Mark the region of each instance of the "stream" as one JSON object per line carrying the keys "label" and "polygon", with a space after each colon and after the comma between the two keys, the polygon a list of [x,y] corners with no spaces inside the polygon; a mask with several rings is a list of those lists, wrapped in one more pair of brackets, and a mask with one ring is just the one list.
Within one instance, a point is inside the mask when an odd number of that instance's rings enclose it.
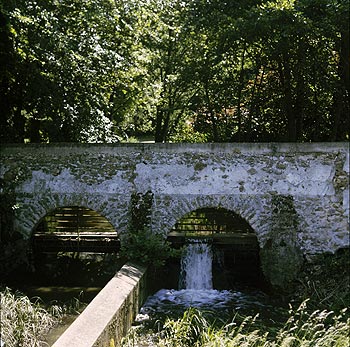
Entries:
{"label": "stream", "polygon": [[274,327],[285,322],[288,316],[288,309],[280,299],[268,295],[262,291],[252,287],[244,286],[229,290],[217,290],[212,288],[212,253],[210,245],[202,242],[195,242],[188,245],[185,253],[181,261],[181,272],[179,282],[179,289],[161,289],[148,298],[140,310],[135,320],[134,329],[139,336],[133,347],[156,346],[159,335],[166,320],[171,319],[176,320],[182,317],[184,312],[189,308],[197,308],[210,323],[220,326],[236,321],[241,322],[247,316],[256,317],[256,322],[267,327]]}

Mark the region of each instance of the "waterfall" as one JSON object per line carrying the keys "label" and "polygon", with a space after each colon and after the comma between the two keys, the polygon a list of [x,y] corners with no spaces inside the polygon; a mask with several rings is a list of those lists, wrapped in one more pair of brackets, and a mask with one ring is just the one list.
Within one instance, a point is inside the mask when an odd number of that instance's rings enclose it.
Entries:
{"label": "waterfall", "polygon": [[210,245],[206,243],[199,241],[195,241],[194,243],[188,244],[184,255],[181,260],[180,288],[202,290],[207,290],[212,289],[212,251]]}

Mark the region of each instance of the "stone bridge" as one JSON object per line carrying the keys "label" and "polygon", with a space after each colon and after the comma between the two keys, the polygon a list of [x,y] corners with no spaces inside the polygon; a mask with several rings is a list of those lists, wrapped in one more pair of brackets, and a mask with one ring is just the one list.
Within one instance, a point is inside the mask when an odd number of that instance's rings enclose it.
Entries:
{"label": "stone bridge", "polygon": [[152,193],[149,224],[149,230],[167,235],[175,223],[188,213],[200,208],[219,207],[232,211],[244,218],[255,231],[259,244],[263,271],[273,284],[283,284],[294,276],[304,258],[318,253],[331,252],[349,246],[349,143],[312,143],[308,144],[270,143],[262,144],[242,143],[236,144],[84,144],[4,145],[1,149],[1,178],[3,199],[13,198],[14,207],[14,230],[25,239],[30,239],[32,232],[44,216],[55,208],[66,206],[83,206],[99,212],[113,225],[121,237],[127,233],[132,213],[132,197]]}

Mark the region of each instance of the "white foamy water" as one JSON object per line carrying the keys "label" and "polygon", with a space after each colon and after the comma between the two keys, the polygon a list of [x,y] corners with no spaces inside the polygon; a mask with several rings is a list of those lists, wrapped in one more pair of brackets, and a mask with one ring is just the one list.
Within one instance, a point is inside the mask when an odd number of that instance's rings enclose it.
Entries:
{"label": "white foamy water", "polygon": [[211,245],[199,240],[194,240],[188,245],[181,261],[180,288],[185,288],[180,290],[170,289],[162,289],[152,296],[148,298],[141,310],[141,314],[149,312],[169,313],[172,310],[184,310],[190,307],[195,307],[212,311],[219,311],[225,308],[231,310],[234,306],[236,310],[253,304],[258,306],[262,304],[257,299],[256,294],[252,295],[238,291],[223,290],[221,291],[212,289],[212,254]]}
{"label": "white foamy water", "polygon": [[213,288],[212,279],[212,251],[210,246],[206,243],[198,242],[187,245],[186,251],[181,261],[181,269],[180,288],[200,290],[209,290]]}
{"label": "white foamy water", "polygon": [[254,305],[263,306],[260,300],[264,296],[261,292],[260,295],[254,294],[249,294],[238,291],[234,291],[224,290],[220,291],[216,290],[201,290],[185,289],[181,290],[167,289],[162,289],[148,298],[143,306],[156,309],[157,308],[161,309],[162,306],[181,306],[182,308],[195,307],[201,308],[207,306],[214,310],[219,309],[227,305],[231,306],[233,305],[237,308]]}
{"label": "white foamy water", "polygon": [[243,304],[248,299],[241,292],[235,291],[202,290],[186,289],[181,290],[167,289],[161,289],[155,294],[147,299],[147,300],[143,306],[145,308],[151,308],[155,310],[169,309],[172,306],[182,307],[184,309],[191,307],[199,307],[197,308],[209,307],[214,310],[221,308],[227,305],[233,301]]}

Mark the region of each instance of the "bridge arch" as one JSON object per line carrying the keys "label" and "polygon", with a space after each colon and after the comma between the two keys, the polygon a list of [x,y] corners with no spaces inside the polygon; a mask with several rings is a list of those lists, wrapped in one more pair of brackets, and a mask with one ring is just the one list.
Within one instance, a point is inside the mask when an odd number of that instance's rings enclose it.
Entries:
{"label": "bridge arch", "polygon": [[212,276],[213,284],[215,289],[227,289],[234,288],[243,284],[261,287],[266,287],[267,282],[261,268],[260,259],[260,250],[256,233],[246,220],[236,213],[220,206],[221,207],[206,207],[197,209],[190,212],[181,217],[173,227],[168,235],[167,240],[172,243],[174,247],[186,246],[193,243],[204,242],[210,246],[212,257]]}
{"label": "bridge arch", "polygon": [[153,229],[163,231],[165,238],[177,221],[190,212],[202,208],[222,208],[235,213],[241,217],[251,226],[255,233],[257,238],[259,250],[259,260],[263,278],[262,283],[266,278],[265,284],[277,287],[289,282],[295,277],[302,263],[303,259],[300,250],[298,236],[300,232],[300,227],[298,217],[294,208],[294,199],[290,196],[276,195],[257,195],[253,196],[235,195],[200,195],[168,197],[170,196],[155,197],[155,201],[153,225]]}
{"label": "bridge arch", "polygon": [[199,195],[195,196],[178,197],[174,198],[169,196],[165,197],[155,197],[155,205],[153,209],[153,229],[162,231],[165,237],[167,236],[175,224],[182,218],[189,213],[196,210],[207,208],[221,208],[236,214],[245,220],[255,232],[258,240],[259,246],[263,248],[268,232],[268,220],[271,214],[270,210],[267,210],[265,206],[269,203],[268,198],[260,197],[259,198],[250,196],[245,197],[214,195]]}
{"label": "bridge arch", "polygon": [[46,144],[6,145],[1,148],[1,196],[8,201],[3,212],[7,226],[5,234],[11,242],[18,242],[20,248],[24,248],[39,220],[51,210],[59,206],[70,205],[86,206],[104,215],[121,235],[127,233],[133,209],[130,197],[150,191],[154,199],[147,207],[147,227],[153,232],[167,235],[176,221],[189,212],[200,208],[221,207],[236,213],[246,220],[255,231],[261,251],[263,272],[269,276],[273,285],[284,287],[294,280],[304,260],[325,252],[335,253],[339,248],[349,247],[349,143],[275,144],[243,144],[127,144],[123,145],[77,144]]}
{"label": "bridge arch", "polygon": [[17,202],[18,206],[25,205],[26,209],[18,208],[15,212],[16,216],[15,221],[15,229],[21,233],[24,239],[29,240],[33,232],[43,218],[55,209],[66,206],[83,206],[99,213],[100,215],[105,217],[118,232],[120,234],[126,233],[129,220],[129,201],[124,199],[106,198],[105,196],[95,195],[69,194],[49,194],[44,195],[39,195],[30,198],[30,200],[25,197],[18,197]]}
{"label": "bridge arch", "polygon": [[117,231],[108,220],[108,219],[95,210],[81,206],[61,206],[51,211],[44,216],[35,227],[32,233],[31,240],[32,247],[35,252],[39,251],[46,252],[103,252],[117,252],[120,247],[119,236]]}
{"label": "bridge arch", "polygon": [[94,286],[98,287],[104,285],[107,279],[114,275],[116,269],[120,268],[122,264],[118,254],[120,247],[119,233],[105,216],[95,210],[81,206],[64,205],[53,208],[36,223],[27,244],[29,250],[31,267],[36,270],[33,277],[34,283],[48,283],[55,285],[69,284],[67,286]]}

